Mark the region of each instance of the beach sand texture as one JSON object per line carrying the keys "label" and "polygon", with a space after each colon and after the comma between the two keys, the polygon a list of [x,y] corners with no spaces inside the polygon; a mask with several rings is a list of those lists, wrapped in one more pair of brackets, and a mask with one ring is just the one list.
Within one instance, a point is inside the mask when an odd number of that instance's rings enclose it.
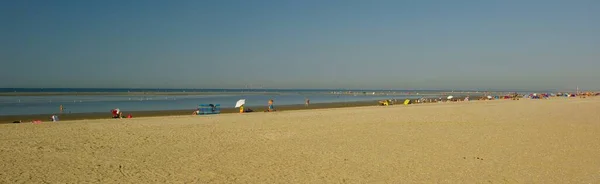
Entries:
{"label": "beach sand texture", "polygon": [[183,116],[71,121],[37,124],[0,124],[0,183],[162,183],[166,182],[187,183],[596,183],[600,182],[600,98],[574,99],[561,98],[548,100],[489,101],[380,107],[365,107],[288,111],[272,113],[227,114],[212,116]]}

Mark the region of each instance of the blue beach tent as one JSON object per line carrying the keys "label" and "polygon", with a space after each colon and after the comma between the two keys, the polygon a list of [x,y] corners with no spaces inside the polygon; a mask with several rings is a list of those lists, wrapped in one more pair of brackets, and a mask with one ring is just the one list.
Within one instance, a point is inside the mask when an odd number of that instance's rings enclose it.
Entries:
{"label": "blue beach tent", "polygon": [[199,107],[199,111],[198,115],[216,114],[220,114],[220,104],[200,104]]}

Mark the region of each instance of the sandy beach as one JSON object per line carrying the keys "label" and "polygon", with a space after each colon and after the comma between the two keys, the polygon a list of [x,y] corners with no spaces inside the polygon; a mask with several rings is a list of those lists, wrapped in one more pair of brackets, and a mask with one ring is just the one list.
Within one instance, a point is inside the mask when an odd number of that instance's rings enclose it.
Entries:
{"label": "sandy beach", "polygon": [[595,183],[600,182],[600,98],[556,98],[548,100],[519,100],[481,101],[432,104],[359,107],[287,111],[270,113],[226,114],[211,116],[175,116],[67,121],[37,124],[0,124],[0,183],[258,183]]}

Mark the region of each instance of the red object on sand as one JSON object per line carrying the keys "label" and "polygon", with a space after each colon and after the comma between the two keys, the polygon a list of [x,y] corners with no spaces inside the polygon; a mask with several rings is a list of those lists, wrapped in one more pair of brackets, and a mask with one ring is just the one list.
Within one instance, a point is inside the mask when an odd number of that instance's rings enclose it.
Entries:
{"label": "red object on sand", "polygon": [[132,115],[130,114],[126,117],[128,118],[132,118]]}
{"label": "red object on sand", "polygon": [[43,122],[40,120],[33,120],[32,123],[37,124],[39,124]]}

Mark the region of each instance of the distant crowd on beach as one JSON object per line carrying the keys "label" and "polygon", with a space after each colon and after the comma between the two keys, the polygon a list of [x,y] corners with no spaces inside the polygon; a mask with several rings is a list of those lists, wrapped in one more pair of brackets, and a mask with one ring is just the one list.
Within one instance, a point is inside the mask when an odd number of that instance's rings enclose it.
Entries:
{"label": "distant crowd on beach", "polygon": [[[489,100],[507,100],[505,99],[514,100],[518,100],[522,98],[529,99],[548,99],[551,97],[576,97],[583,98],[595,96],[600,96],[600,93],[596,92],[581,92],[577,93],[533,93],[527,94],[509,93],[505,95],[483,95],[473,99],[469,95],[460,97],[449,96],[445,98],[440,97],[434,98],[425,98],[425,97],[417,99],[406,99],[403,101],[399,102],[406,105],[411,104],[434,103],[453,102],[458,102],[474,100],[486,101]],[[390,99],[378,101],[379,105],[385,106],[399,103],[398,99]]]}
{"label": "distant crowd on beach", "polygon": [[[273,112],[277,111],[274,106],[274,101],[275,100],[272,99],[268,100],[268,104],[267,109],[263,112]],[[246,113],[253,112],[255,111],[249,108],[247,108],[243,107],[246,105],[241,105],[239,108],[239,113]]]}

